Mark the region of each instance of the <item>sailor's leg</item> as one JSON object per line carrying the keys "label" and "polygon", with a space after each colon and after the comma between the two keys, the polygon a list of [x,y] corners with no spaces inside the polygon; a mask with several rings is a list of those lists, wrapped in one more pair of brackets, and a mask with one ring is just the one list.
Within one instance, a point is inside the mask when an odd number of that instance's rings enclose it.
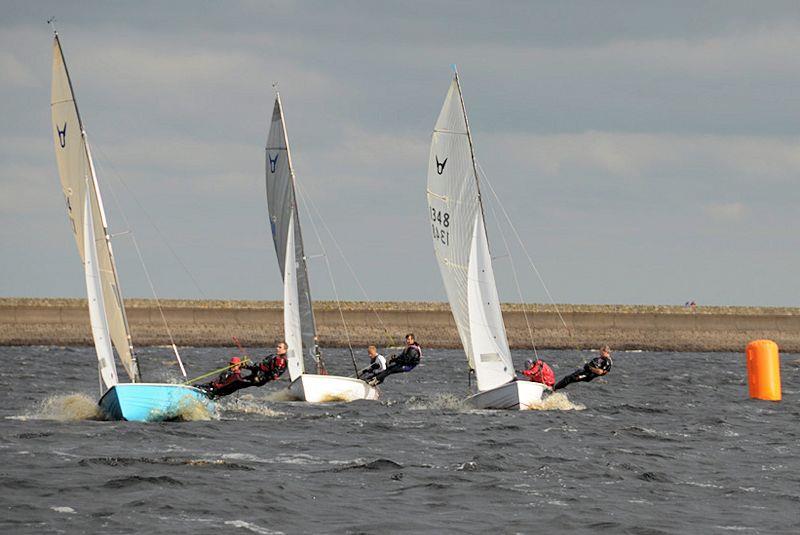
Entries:
{"label": "sailor's leg", "polygon": [[375,377],[376,373],[372,370],[364,370],[364,371],[360,373],[359,378],[364,381],[369,381]]}
{"label": "sailor's leg", "polygon": [[584,380],[583,376],[585,373],[583,369],[579,369],[571,374],[564,377],[554,386],[553,390],[558,390],[564,388],[570,384],[576,382]]}
{"label": "sailor's leg", "polygon": [[387,369],[375,375],[373,379],[374,385],[380,384],[390,375],[395,373],[399,373],[403,371],[403,365],[395,363],[388,366]]}

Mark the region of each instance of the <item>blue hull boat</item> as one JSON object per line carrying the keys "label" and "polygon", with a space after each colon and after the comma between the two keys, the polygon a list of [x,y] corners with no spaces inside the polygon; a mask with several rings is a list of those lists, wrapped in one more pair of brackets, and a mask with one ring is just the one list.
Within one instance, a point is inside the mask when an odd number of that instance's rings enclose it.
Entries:
{"label": "blue hull boat", "polygon": [[203,418],[214,412],[215,404],[203,391],[195,387],[177,384],[145,383],[120,383],[108,389],[98,403],[105,416],[111,420],[121,420],[147,422]]}

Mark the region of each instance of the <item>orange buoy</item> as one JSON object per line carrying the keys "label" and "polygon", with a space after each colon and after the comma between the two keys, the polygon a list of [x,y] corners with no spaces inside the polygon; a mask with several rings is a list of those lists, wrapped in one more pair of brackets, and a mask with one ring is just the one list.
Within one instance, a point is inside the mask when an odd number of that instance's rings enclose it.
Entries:
{"label": "orange buoy", "polygon": [[779,351],[777,344],[770,340],[756,340],[750,342],[746,348],[746,355],[749,390],[749,394],[751,398],[775,401],[781,400],[780,366]]}

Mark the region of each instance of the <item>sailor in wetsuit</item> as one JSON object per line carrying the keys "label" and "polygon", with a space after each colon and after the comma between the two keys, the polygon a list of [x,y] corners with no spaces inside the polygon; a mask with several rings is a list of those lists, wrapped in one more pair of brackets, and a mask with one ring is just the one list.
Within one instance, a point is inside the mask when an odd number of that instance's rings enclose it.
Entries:
{"label": "sailor in wetsuit", "polygon": [[268,382],[278,379],[287,369],[287,358],[288,345],[284,341],[277,343],[276,350],[276,354],[265,357],[260,363],[246,367],[251,373],[249,379],[254,386],[262,386]]}
{"label": "sailor in wetsuit", "polygon": [[369,382],[370,385],[375,386],[380,384],[391,374],[407,372],[411,371],[419,364],[421,356],[421,348],[415,341],[413,333],[408,333],[405,338],[406,342],[406,347],[403,352],[390,358],[388,367],[383,371],[376,374]]}
{"label": "sailor in wetsuit", "polygon": [[371,344],[368,348],[368,353],[370,360],[370,365],[359,372],[358,377],[359,378],[365,381],[369,381],[377,374],[386,370],[387,366],[385,357],[377,352],[377,347]]}
{"label": "sailor in wetsuit", "polygon": [[230,364],[229,368],[222,372],[219,377],[215,380],[205,384],[197,385],[200,389],[205,391],[210,397],[215,398],[226,396],[231,394],[240,389],[254,385],[250,378],[253,376],[243,377],[241,373],[241,359],[235,356],[230,359]]}
{"label": "sailor in wetsuit", "polygon": [[584,367],[563,378],[555,385],[554,390],[559,390],[574,382],[587,382],[591,381],[597,377],[605,375],[609,372],[613,363],[610,352],[610,348],[606,345],[600,351],[600,356],[596,357],[584,365]]}

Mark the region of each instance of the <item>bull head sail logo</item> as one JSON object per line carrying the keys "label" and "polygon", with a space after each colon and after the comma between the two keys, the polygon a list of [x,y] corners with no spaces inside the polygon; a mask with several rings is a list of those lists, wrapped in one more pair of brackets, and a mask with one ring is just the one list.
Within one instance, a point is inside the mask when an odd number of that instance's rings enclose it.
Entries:
{"label": "bull head sail logo", "polygon": [[273,215],[270,219],[270,225],[273,238],[276,236],[277,229],[276,227],[277,221],[277,217]]}
{"label": "bull head sail logo", "polygon": [[442,175],[446,164],[448,159],[449,158],[444,158],[443,162],[439,162],[438,156],[439,155],[435,156],[436,161],[437,173],[440,175]]}
{"label": "bull head sail logo", "polygon": [[274,159],[270,156],[268,154],[268,158],[270,167],[270,172],[274,174],[276,170],[276,166],[279,154],[276,154],[274,158]]}
{"label": "bull head sail logo", "polygon": [[67,124],[65,121],[63,128],[64,129],[59,129],[57,125],[56,126],[57,131],[58,133],[60,146],[64,149],[66,142],[66,134]]}

